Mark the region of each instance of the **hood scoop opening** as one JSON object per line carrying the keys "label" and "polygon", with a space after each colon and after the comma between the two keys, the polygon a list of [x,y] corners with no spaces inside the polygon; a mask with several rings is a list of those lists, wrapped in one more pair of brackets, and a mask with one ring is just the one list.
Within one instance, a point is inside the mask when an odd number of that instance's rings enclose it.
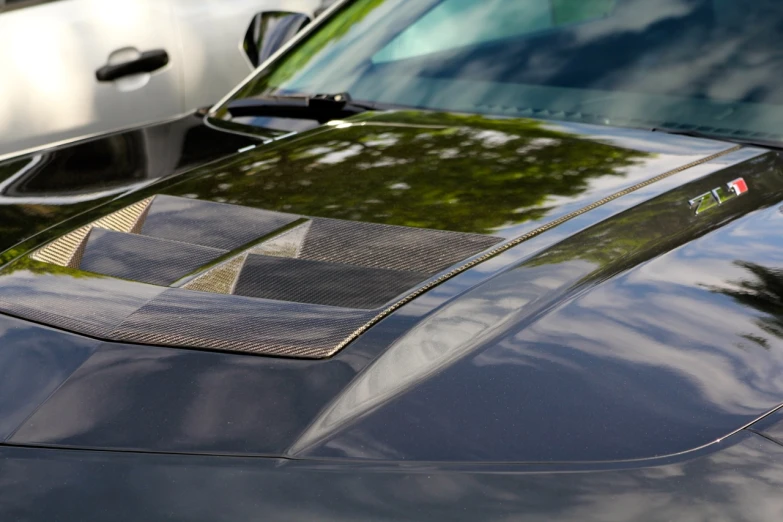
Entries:
{"label": "hood scoop opening", "polygon": [[332,356],[381,311],[415,291],[425,281],[502,241],[500,237],[292,215],[226,204],[162,195],[155,196],[134,204],[69,233],[9,265],[0,275],[0,312],[109,340],[295,357],[322,358]]}

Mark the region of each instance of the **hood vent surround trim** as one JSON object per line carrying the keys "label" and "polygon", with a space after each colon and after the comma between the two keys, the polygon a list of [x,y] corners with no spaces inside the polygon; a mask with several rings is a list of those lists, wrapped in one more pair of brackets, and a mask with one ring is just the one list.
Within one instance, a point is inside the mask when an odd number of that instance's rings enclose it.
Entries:
{"label": "hood vent surround trim", "polygon": [[336,354],[338,344],[382,309],[438,274],[502,242],[504,238],[487,235],[305,216],[163,194],[158,194],[68,233],[10,264],[0,275],[0,312],[106,340],[301,358],[326,358]]}

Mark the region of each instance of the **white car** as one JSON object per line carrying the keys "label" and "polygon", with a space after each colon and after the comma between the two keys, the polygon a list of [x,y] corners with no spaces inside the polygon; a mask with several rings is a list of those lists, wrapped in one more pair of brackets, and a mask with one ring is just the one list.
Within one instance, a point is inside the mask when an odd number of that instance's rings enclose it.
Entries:
{"label": "white car", "polygon": [[243,48],[243,42],[256,14],[263,12],[282,11],[301,13],[311,17],[328,2],[321,0],[0,0],[0,156],[89,135],[167,119],[216,102],[256,67]]}

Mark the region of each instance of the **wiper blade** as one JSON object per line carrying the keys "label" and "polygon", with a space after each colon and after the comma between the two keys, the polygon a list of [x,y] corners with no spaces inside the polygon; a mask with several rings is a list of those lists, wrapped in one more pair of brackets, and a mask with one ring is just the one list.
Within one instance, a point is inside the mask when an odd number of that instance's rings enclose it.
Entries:
{"label": "wiper blade", "polygon": [[256,97],[231,101],[227,104],[226,109],[232,117],[271,117],[312,120],[322,123],[344,118],[372,110],[378,110],[375,105],[353,101],[349,93],[333,94],[299,95]]}
{"label": "wiper blade", "polygon": [[779,150],[783,148],[783,143],[775,141],[755,140],[731,137],[716,134],[706,133],[696,130],[657,127],[648,130],[655,132],[659,132],[668,134],[720,141],[755,147],[759,147]]}

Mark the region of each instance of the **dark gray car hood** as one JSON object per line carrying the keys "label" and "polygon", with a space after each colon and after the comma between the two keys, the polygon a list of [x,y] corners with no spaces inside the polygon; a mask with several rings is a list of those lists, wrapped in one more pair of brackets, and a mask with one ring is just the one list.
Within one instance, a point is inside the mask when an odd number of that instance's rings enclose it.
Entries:
{"label": "dark gray car hood", "polygon": [[[692,450],[727,436],[783,403],[778,376],[783,362],[778,322],[781,251],[777,246],[783,185],[777,154],[723,143],[637,131],[461,116],[394,113],[334,125],[278,141],[133,192],[30,237],[17,237],[0,280],[0,304],[9,332],[24,332],[5,343],[10,358],[33,338],[62,338],[41,344],[39,358],[52,364],[18,364],[41,391],[3,399],[23,422],[6,430],[7,443],[106,449],[318,458],[482,462],[602,461],[652,458]],[[724,201],[698,213],[689,201],[715,189]],[[746,192],[732,198],[727,185],[742,178]]]}

